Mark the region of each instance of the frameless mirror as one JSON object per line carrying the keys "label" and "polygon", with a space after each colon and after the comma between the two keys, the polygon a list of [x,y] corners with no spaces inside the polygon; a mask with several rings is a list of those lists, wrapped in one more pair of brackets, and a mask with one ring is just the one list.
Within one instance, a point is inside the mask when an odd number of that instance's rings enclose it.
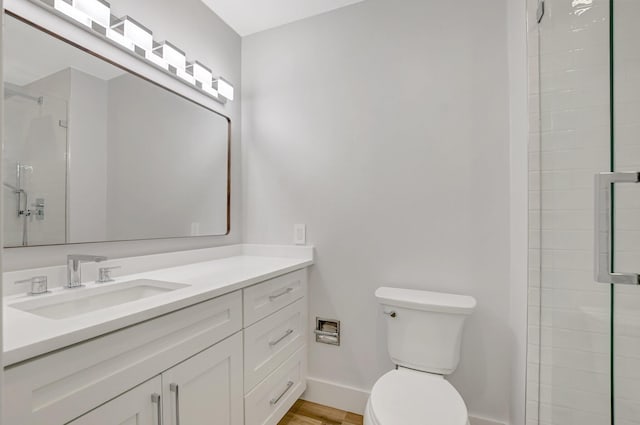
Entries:
{"label": "frameless mirror", "polygon": [[137,75],[104,60],[15,17],[5,15],[4,58],[4,95],[5,125],[3,166],[4,238],[6,247],[216,235],[226,234],[229,230],[229,174],[230,122],[228,118]]}

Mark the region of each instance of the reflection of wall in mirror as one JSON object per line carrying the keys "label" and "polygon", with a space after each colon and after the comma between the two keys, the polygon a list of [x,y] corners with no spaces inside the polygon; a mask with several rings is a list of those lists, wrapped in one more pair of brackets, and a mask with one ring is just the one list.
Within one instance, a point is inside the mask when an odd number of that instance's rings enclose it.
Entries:
{"label": "reflection of wall in mirror", "polygon": [[129,74],[109,80],[108,204],[107,211],[107,233],[111,240],[138,238],[173,237],[194,235],[223,234],[227,231],[227,120],[213,113]]}

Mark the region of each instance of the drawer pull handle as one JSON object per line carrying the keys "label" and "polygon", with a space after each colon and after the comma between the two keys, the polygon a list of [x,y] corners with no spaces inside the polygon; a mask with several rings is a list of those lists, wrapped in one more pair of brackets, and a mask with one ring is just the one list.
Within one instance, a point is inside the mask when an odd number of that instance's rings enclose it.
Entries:
{"label": "drawer pull handle", "polygon": [[155,393],[151,395],[151,400],[153,404],[156,404],[157,424],[162,425],[162,421],[161,402],[161,397],[159,394]]}
{"label": "drawer pull handle", "polygon": [[293,387],[294,383],[293,381],[288,381],[286,388],[279,396],[271,400],[270,403],[273,406],[277,405],[277,404],[292,387]]}
{"label": "drawer pull handle", "polygon": [[269,346],[272,347],[277,345],[287,337],[293,333],[295,331],[292,329],[288,329],[282,336],[275,340],[269,342]]}
{"label": "drawer pull handle", "polygon": [[288,288],[285,289],[285,290],[278,294],[269,296],[269,300],[272,301],[273,301],[292,292],[294,289],[290,287]]}
{"label": "drawer pull handle", "polygon": [[171,384],[170,385],[170,391],[174,393],[175,395],[175,425],[180,425],[180,415],[179,394],[179,385],[174,383],[173,383]]}

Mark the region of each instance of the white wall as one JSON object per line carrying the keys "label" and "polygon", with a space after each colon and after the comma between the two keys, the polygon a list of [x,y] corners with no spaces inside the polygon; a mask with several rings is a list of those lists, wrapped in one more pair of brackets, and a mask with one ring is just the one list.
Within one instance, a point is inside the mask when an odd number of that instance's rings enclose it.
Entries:
{"label": "white wall", "polygon": [[[130,15],[155,31],[155,36],[158,40],[167,39],[184,49],[190,57],[197,58],[234,83],[238,94],[237,100],[223,106],[209,100],[210,106],[232,119],[232,188],[231,235],[224,237],[208,237],[155,241],[141,241],[122,243],[92,244],[77,246],[19,248],[4,250],[5,257],[4,270],[7,271],[31,267],[61,264],[68,253],[80,252],[101,254],[117,258],[127,256],[228,244],[240,242],[242,238],[240,187],[240,120],[241,38],[214,14],[199,0],[185,0],[178,2],[170,0],[112,0],[112,9],[116,15]],[[5,2],[5,8],[27,14],[41,24],[50,27],[98,50],[100,54],[110,55],[127,66],[158,80],[185,94],[196,97],[198,101],[207,102],[206,98],[150,68],[144,66],[134,58],[104,43],[100,43],[90,35],[42,12],[39,7],[22,0],[10,0]]]}
{"label": "white wall", "polygon": [[291,243],[294,223],[307,223],[309,242],[317,247],[317,261],[310,275],[310,315],[341,319],[344,340],[341,348],[311,344],[309,371],[312,378],[367,391],[379,376],[392,367],[386,351],[385,326],[373,294],[378,286],[389,285],[475,295],[479,307],[467,324],[460,367],[450,379],[464,397],[472,415],[508,422],[513,336],[510,327],[509,183],[507,26],[506,2],[405,0],[401,2],[369,1],[243,39],[243,203],[245,240],[250,243]]}

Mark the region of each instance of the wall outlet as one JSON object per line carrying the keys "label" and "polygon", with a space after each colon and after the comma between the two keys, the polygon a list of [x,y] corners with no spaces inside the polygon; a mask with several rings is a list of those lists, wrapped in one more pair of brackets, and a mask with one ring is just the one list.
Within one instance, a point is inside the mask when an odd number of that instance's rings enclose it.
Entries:
{"label": "wall outlet", "polygon": [[295,225],[294,226],[294,244],[299,245],[306,245],[306,225],[304,224],[297,224]]}

